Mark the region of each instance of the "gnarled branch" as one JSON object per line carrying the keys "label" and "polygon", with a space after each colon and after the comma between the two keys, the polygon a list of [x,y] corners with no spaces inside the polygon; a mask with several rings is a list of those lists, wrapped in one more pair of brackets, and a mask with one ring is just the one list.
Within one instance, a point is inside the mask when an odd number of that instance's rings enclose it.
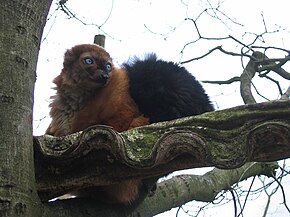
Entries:
{"label": "gnarled branch", "polygon": [[247,105],[234,108],[176,120],[137,128],[121,133],[117,133],[111,128],[104,126],[94,126],[80,132],[61,138],[52,137],[47,135],[35,138],[35,163],[37,184],[40,197],[45,200],[61,195],[72,189],[91,186],[108,185],[118,181],[134,177],[143,179],[162,175],[176,170],[209,166],[214,166],[218,168],[231,169],[243,166],[246,162],[259,161],[272,161],[290,157],[290,101],[276,101],[272,102]]}

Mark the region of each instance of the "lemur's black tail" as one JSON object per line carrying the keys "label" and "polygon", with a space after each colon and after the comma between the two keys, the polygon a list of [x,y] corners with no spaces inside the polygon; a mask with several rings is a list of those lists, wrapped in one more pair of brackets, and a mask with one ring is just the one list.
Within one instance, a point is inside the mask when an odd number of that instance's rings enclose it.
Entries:
{"label": "lemur's black tail", "polygon": [[150,119],[150,123],[154,123],[158,122],[171,120],[184,117],[197,115],[214,110],[213,106],[210,101],[208,96],[201,85],[192,74],[191,74],[184,68],[172,62],[169,62],[157,59],[156,54],[149,54],[143,61],[137,58],[130,60],[122,65],[127,69],[130,82],[130,92],[131,96],[134,100],[143,114]]}

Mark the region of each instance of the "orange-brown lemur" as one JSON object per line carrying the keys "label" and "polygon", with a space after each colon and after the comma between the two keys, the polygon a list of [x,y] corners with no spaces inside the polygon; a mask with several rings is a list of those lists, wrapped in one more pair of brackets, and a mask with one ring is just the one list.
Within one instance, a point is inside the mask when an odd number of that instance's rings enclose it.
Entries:
{"label": "orange-brown lemur", "polygon": [[[212,111],[213,107],[199,82],[184,68],[173,63],[157,59],[154,54],[150,54],[144,60],[134,59],[126,63],[120,68],[114,67],[110,55],[102,48],[96,45],[85,44],[81,45],[77,45],[66,52],[64,57],[63,68],[60,74],[54,80],[56,87],[56,95],[52,97],[52,101],[50,105],[51,109],[50,114],[53,120],[45,133],[55,136],[62,136],[83,130],[90,126],[98,124],[109,125],[119,132],[132,128],[162,121],[166,121],[183,117],[197,115],[208,111]],[[105,202],[126,204],[134,202],[138,198],[139,192],[143,184],[142,180],[137,179],[133,179],[110,186],[100,187],[100,195],[96,198],[104,198]],[[85,193],[80,190],[80,194],[89,194],[90,192]]]}

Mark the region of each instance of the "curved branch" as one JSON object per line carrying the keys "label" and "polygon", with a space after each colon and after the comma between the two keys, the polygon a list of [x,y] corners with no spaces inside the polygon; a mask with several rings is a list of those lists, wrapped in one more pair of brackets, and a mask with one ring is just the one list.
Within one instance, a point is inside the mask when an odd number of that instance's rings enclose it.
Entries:
{"label": "curved branch", "polygon": [[283,59],[279,59],[280,63],[280,64],[275,63],[276,59],[269,59],[264,53],[257,51],[255,51],[252,56],[255,58],[250,59],[240,78],[241,80],[240,89],[241,95],[243,99],[246,104],[254,103],[256,102],[253,96],[251,91],[252,79],[255,75],[256,72],[259,72],[267,70],[271,70],[275,72],[282,77],[289,80],[290,78],[290,74],[280,67],[289,60],[289,56]]}
{"label": "curved branch", "polygon": [[251,88],[252,82],[252,78],[254,77],[257,70],[257,61],[264,59],[264,54],[263,54],[260,52],[254,52],[252,56],[255,58],[250,59],[248,63],[240,77],[241,82],[240,87],[240,89],[241,95],[245,104],[249,104],[256,103],[256,101],[252,94]]}

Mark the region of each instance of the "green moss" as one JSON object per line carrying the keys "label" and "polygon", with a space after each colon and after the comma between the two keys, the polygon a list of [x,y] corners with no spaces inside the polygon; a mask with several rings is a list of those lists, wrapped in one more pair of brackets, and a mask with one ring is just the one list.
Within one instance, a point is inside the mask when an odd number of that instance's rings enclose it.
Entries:
{"label": "green moss", "polygon": [[145,130],[138,128],[136,128],[122,133],[122,135],[125,140],[125,145],[127,157],[136,162],[142,162],[146,163],[151,157],[152,151],[155,144],[162,135],[162,132],[158,131],[159,130],[150,129],[150,128]]}

